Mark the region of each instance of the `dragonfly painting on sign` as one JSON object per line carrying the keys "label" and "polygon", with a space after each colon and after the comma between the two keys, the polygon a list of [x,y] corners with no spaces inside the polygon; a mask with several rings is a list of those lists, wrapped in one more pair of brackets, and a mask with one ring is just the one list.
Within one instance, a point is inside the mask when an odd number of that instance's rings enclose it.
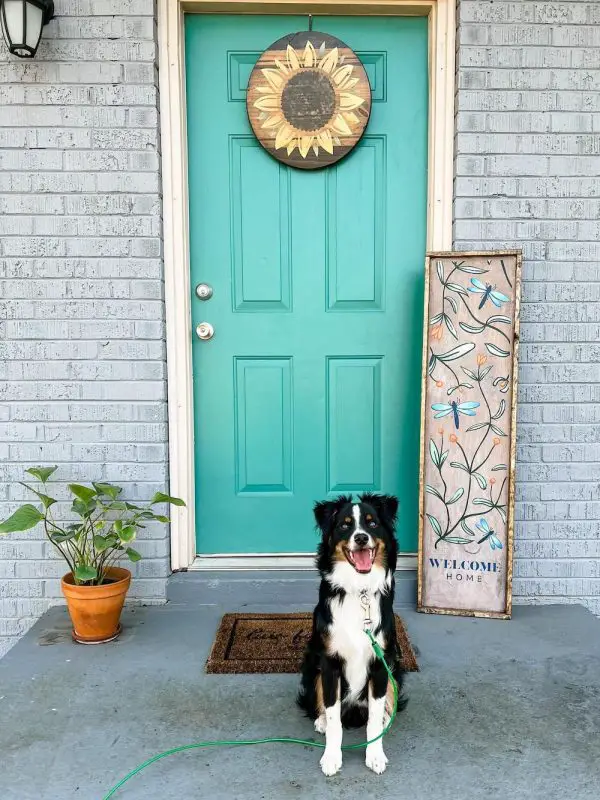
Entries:
{"label": "dragonfly painting on sign", "polygon": [[506,618],[511,616],[512,558],[513,554],[516,388],[521,264],[521,251],[432,253],[426,259],[426,276],[421,433],[418,610],[425,612]]}

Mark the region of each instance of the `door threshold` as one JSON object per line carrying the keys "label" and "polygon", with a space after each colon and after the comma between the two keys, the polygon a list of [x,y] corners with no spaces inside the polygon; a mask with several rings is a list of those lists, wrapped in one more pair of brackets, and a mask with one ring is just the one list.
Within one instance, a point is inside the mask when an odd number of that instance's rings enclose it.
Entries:
{"label": "door threshold", "polygon": [[[315,569],[314,563],[315,553],[290,553],[288,554],[198,554],[188,569],[194,571],[213,571],[217,570],[240,571],[250,571],[254,570],[269,571],[295,571],[302,570],[311,571]],[[397,560],[397,570],[417,570],[417,554],[401,554]]]}

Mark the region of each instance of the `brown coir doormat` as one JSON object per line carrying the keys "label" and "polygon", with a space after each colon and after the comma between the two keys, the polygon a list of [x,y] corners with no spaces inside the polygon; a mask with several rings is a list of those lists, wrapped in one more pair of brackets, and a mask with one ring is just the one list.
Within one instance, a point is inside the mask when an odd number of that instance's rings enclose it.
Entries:
{"label": "brown coir doormat", "polygon": [[[260,673],[299,673],[305,646],[311,636],[312,614],[306,613],[280,614],[262,614],[236,613],[223,616],[206,665],[206,672],[213,673],[255,674]],[[418,666],[402,620],[396,614],[395,619],[398,640],[403,657],[405,671],[418,671]]]}

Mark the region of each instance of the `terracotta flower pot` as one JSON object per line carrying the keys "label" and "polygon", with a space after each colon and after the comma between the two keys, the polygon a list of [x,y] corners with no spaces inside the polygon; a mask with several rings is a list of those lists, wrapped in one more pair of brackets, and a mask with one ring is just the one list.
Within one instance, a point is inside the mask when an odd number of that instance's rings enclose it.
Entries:
{"label": "terracotta flower pot", "polygon": [[100,643],[112,640],[121,632],[119,620],[131,579],[130,570],[118,567],[109,567],[106,574],[112,582],[97,586],[76,585],[71,572],[62,578],[61,585],[73,626],[73,638],[80,643]]}

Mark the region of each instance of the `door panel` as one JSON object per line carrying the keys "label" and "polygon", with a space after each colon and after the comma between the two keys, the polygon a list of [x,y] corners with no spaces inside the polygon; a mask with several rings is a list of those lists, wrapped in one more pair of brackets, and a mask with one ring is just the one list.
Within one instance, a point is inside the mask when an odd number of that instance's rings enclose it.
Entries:
{"label": "door panel", "polygon": [[314,551],[317,543],[311,512],[313,502],[336,493],[369,490],[397,493],[401,501],[399,537],[402,551],[416,551],[423,270],[425,246],[427,164],[427,22],[425,18],[327,17],[314,26],[340,38],[359,53],[368,72],[374,100],[367,132],[355,150],[331,169],[305,172],[288,168],[268,156],[251,134],[244,102],[248,76],[261,51],[284,34],[306,27],[306,17],[185,15],[192,289],[200,282],[211,284],[215,294],[206,302],[192,296],[192,324],[207,320],[215,327],[214,339],[193,342],[195,429],[197,548],[201,553],[286,552]]}

